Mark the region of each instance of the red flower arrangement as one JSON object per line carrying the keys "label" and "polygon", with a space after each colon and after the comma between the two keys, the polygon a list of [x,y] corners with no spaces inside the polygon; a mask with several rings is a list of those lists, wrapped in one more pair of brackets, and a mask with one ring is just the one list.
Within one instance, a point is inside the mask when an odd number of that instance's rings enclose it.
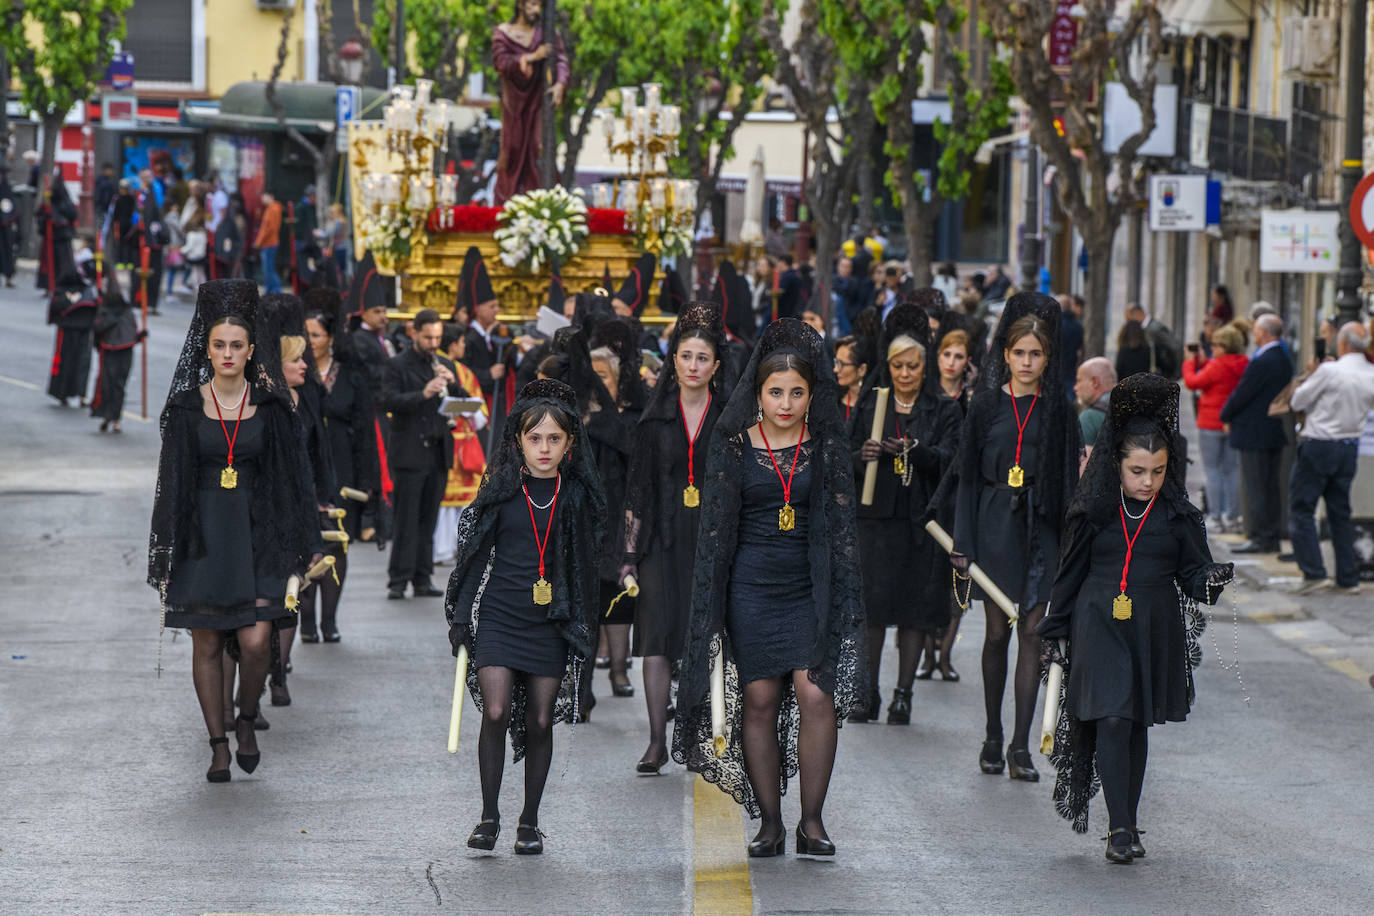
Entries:
{"label": "red flower arrangement", "polygon": [[[427,230],[432,233],[494,233],[499,225],[497,218],[500,208],[472,205],[462,205],[432,210],[427,221]],[[631,231],[626,225],[626,214],[623,210],[588,208],[588,235],[615,236],[629,235]]]}

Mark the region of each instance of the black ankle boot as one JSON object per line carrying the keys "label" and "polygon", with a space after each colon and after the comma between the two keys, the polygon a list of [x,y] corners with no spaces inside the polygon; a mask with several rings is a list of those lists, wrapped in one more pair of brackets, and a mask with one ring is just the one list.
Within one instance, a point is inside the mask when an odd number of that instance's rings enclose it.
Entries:
{"label": "black ankle boot", "polygon": [[889,706],[887,720],[888,724],[910,725],[911,701],[913,692],[911,688],[895,688],[893,698]]}

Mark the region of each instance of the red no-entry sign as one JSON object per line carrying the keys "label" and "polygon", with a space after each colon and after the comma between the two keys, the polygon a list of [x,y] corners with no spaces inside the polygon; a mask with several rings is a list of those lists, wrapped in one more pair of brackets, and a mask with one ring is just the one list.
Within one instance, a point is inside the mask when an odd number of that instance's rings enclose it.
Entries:
{"label": "red no-entry sign", "polygon": [[1363,177],[1354,190],[1351,201],[1349,215],[1353,229],[1358,239],[1369,249],[1374,249],[1374,192],[1374,171]]}

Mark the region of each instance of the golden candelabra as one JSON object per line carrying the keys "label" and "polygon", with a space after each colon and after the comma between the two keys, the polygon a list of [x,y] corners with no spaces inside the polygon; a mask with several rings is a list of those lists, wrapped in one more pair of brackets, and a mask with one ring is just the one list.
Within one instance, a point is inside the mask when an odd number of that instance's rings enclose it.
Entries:
{"label": "golden candelabra", "polygon": [[668,161],[678,155],[681,119],[679,106],[661,104],[661,85],[647,82],[643,87],[643,105],[638,104],[640,87],[620,88],[622,115],[618,118],[610,111],[601,112],[601,122],[606,144],[613,157],[624,156],[626,163],[625,173],[613,182],[592,185],[592,205],[596,208],[617,207],[627,212],[627,219],[644,249],[658,256],[668,249],[670,254],[685,254],[683,239],[689,246],[694,221],[697,181],[669,179]]}
{"label": "golden candelabra", "polygon": [[391,104],[384,109],[385,148],[393,170],[364,173],[360,186],[367,216],[365,235],[380,270],[391,273],[405,268],[415,247],[424,245],[427,239],[426,222],[435,206],[452,206],[456,201],[457,177],[453,175],[434,175],[435,153],[446,154],[453,103],[445,99],[432,99],[433,81],[420,79],[415,86],[400,85],[393,88]]}

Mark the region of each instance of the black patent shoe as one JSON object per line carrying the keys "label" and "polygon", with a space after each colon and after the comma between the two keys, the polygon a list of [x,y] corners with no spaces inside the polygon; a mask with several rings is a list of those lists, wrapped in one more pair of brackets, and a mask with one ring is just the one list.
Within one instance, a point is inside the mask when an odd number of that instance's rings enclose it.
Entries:
{"label": "black patent shoe", "polygon": [[1001,752],[1000,739],[990,739],[983,742],[982,749],[979,756],[979,767],[984,774],[993,775],[1001,774],[1004,770],[1005,762]]}
{"label": "black patent shoe", "polygon": [[930,680],[934,672],[934,667],[929,661],[923,661],[918,667],[915,675],[915,679],[920,680]]}
{"label": "black patent shoe", "polygon": [[910,725],[912,691],[911,688],[904,689],[896,687],[893,694],[893,698],[889,706],[887,720],[887,724]]}
{"label": "black patent shoe", "polygon": [[336,626],[330,625],[326,627],[322,627],[322,638],[324,643],[337,643],[341,641],[341,636]]}
{"label": "black patent shoe", "polygon": [[1032,782],[1039,782],[1039,775],[1033,764],[1029,749],[1018,749],[1008,746],[1007,750],[1008,772],[1009,778],[1013,780]]}
{"label": "black patent shoe", "polygon": [[519,823],[517,830],[517,836],[514,846],[514,852],[518,855],[540,855],[543,851],[543,842],[544,834],[536,827]]}
{"label": "black patent shoe", "polygon": [[960,674],[950,665],[947,664],[939,668],[941,680],[948,682],[955,683],[960,682]]}
{"label": "black patent shoe", "polygon": [[306,632],[302,631],[300,634],[300,641],[304,644],[316,644],[320,642],[320,635],[316,632]]}
{"label": "black patent shoe", "polygon": [[824,856],[833,856],[836,852],[835,844],[827,838],[811,838],[806,836],[799,824],[795,830],[796,850],[797,855]]}
{"label": "black patent shoe", "polygon": [[1131,845],[1133,834],[1131,830],[1126,828],[1118,828],[1110,831],[1109,835],[1104,838],[1107,842],[1105,853],[1105,859],[1114,864],[1131,864],[1134,858],[1131,851]]}
{"label": "black patent shoe", "polygon": [[482,819],[467,839],[467,847],[475,849],[489,851],[493,849],[500,832],[500,822],[492,819]]}
{"label": "black patent shoe", "polygon": [[291,705],[291,697],[286,683],[286,679],[283,675],[280,679],[273,677],[270,682],[270,703],[275,707],[283,707]]}
{"label": "black patent shoe", "polygon": [[747,849],[749,858],[777,857],[785,854],[785,847],[786,831],[780,826],[776,837],[764,838],[761,834],[756,836],[748,845]]}
{"label": "black patent shoe", "polygon": [[[231,781],[231,772],[227,765],[223,768],[219,769],[211,769],[207,771],[206,776],[207,781],[213,783],[223,783]],[[209,743],[212,749],[222,744],[227,746],[228,742],[228,738],[223,736],[218,738],[210,738]]]}
{"label": "black patent shoe", "polygon": [[[240,751],[236,751],[235,758],[240,768],[246,773],[252,773],[258,767],[261,757],[261,752],[247,753]],[[241,713],[235,719],[236,730],[240,723],[245,723],[254,729],[258,715],[248,716]],[[242,745],[242,739],[238,743]]]}
{"label": "black patent shoe", "polygon": [[633,685],[623,673],[620,677],[623,679],[618,681],[613,674],[610,679],[613,695],[617,697],[631,697],[635,696],[635,689]]}
{"label": "black patent shoe", "polygon": [[1131,827],[1132,841],[1130,845],[1130,850],[1133,857],[1138,858],[1142,858],[1146,856],[1146,851],[1140,841],[1140,837],[1145,831],[1141,830],[1137,827]]}
{"label": "black patent shoe", "polygon": [[650,760],[647,756],[636,763],[636,773],[643,775],[659,775],[662,767],[666,765],[670,758],[666,750],[658,757]]}

